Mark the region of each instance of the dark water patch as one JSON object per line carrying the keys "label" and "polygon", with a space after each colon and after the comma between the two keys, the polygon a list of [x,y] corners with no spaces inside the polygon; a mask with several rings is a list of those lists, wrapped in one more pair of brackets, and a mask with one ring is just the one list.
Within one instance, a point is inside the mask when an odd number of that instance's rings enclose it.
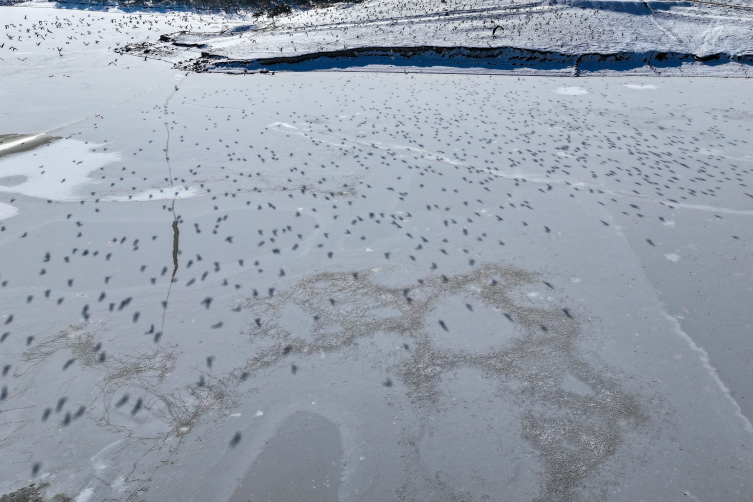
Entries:
{"label": "dark water patch", "polygon": [[[194,12],[251,13],[273,17],[290,14],[293,9],[305,9],[337,3],[333,0],[179,0],[123,0],[119,1],[105,0],[58,0],[49,2],[57,8],[68,9],[104,11],[115,8],[127,13],[140,12],[164,12],[169,11]],[[0,5],[11,5],[25,2],[27,0],[0,0]],[[363,0],[357,0],[350,3],[359,3]]]}
{"label": "dark water patch", "polygon": [[[732,63],[753,66],[753,54],[730,54],[726,53],[700,54],[654,51],[640,52],[592,53],[579,54],[511,47],[463,47],[418,46],[414,47],[367,47],[310,53],[291,56],[242,60],[229,58],[203,51],[200,57],[177,65],[180,69],[198,72],[249,73],[264,72],[268,66],[277,70],[302,71],[355,68],[373,65],[388,65],[398,67],[446,67],[460,69],[486,69],[499,71],[518,70],[564,71],[572,69],[574,77],[585,72],[609,71],[626,72],[646,67],[661,69],[678,68],[689,63],[708,66]],[[120,51],[126,53],[146,54],[147,48],[143,44],[126,47]]]}
{"label": "dark water patch", "polygon": [[8,187],[16,186],[21,184],[28,180],[28,177],[24,175],[10,175],[12,176],[7,176],[0,178],[0,185]]}
{"label": "dark water patch", "polygon": [[565,0],[556,2],[557,3],[575,8],[595,10],[605,10],[636,15],[651,15],[653,10],[668,10],[674,7],[691,7],[693,3],[686,1],[653,1],[617,0]]}

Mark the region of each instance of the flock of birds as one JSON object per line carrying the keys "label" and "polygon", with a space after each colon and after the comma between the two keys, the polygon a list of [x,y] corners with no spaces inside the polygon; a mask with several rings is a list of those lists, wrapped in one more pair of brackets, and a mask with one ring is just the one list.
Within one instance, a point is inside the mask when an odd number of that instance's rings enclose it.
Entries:
{"label": "flock of birds", "polygon": [[[141,13],[127,15],[80,11],[57,11],[52,15],[47,15],[43,12],[23,15],[23,19],[0,21],[5,31],[5,37],[0,45],[0,50],[8,50],[7,57],[14,56],[17,61],[30,63],[36,59],[45,55],[50,51],[60,57],[72,57],[89,46],[96,47],[102,46],[111,55],[110,49],[138,40],[159,39],[159,34],[219,27],[226,17],[218,14],[199,15],[171,12],[158,15]],[[108,65],[117,63],[117,58],[110,58]],[[12,59],[6,59],[0,56],[1,60],[11,63]]]}
{"label": "flock of birds", "polygon": [[[366,2],[295,11],[288,16],[232,19],[222,30],[196,30],[176,34],[165,41],[137,45],[131,48],[138,50],[150,49],[142,55],[178,62],[199,58],[202,53],[235,61],[251,61],[259,59],[345,51],[356,48],[395,48],[457,47],[482,49],[515,48],[556,54],[624,54],[641,55],[652,51],[702,56],[719,53],[750,56],[753,52],[753,9],[730,3],[700,3],[664,5],[660,3],[599,1],[583,3],[493,1],[481,0],[470,3],[464,0],[377,0]],[[541,53],[534,52],[528,55],[528,65]],[[388,56],[383,56],[376,64],[383,64]]]}

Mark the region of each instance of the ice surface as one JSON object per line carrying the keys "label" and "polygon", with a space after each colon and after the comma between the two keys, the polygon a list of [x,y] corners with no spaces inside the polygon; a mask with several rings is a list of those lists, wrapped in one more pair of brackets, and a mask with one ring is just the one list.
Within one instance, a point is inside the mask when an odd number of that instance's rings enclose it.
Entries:
{"label": "ice surface", "polygon": [[[245,21],[221,16],[58,10],[38,7],[0,8],[17,52],[3,48],[0,105],[3,142],[46,134],[47,138],[0,157],[0,386],[0,493],[74,500],[230,500],[255,479],[268,491],[320,494],[341,500],[670,500],[683,499],[746,501],[753,490],[750,378],[751,201],[753,112],[747,79],[647,77],[597,78],[293,71],[241,76],[177,71],[167,62],[115,54],[113,48],[186,29],[215,34]],[[651,7],[652,14],[632,14],[632,5],[609,4],[606,15],[651,17],[717,9],[677,4]],[[342,5],[276,20],[280,27],[299,16],[344,16]]]}
{"label": "ice surface", "polygon": [[297,412],[285,421],[275,436],[266,444],[264,449],[257,458],[231,498],[230,502],[244,502],[248,500],[286,500],[331,501],[337,498],[340,485],[341,442],[339,431],[336,425],[315,413]]}

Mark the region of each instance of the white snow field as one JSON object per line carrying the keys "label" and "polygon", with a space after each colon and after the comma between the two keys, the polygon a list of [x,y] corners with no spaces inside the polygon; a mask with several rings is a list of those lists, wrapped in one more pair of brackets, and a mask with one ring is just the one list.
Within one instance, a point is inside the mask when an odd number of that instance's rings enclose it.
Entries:
{"label": "white snow field", "polygon": [[[353,20],[387,4],[367,3],[302,11],[274,21],[276,27],[229,36],[227,30],[249,21],[208,14],[57,8],[43,3],[1,8],[0,75],[0,501],[536,501],[750,501],[753,491],[752,286],[753,270],[753,95],[749,78],[670,77],[606,65],[602,76],[558,77],[483,74],[469,57],[462,64],[392,63],[379,58],[327,58],[276,65],[248,62],[273,52],[272,39],[296,40],[297,55],[309,50],[284,28],[308,18],[310,36],[327,19],[350,16],[325,36],[350,39],[365,31]],[[605,50],[724,54],[724,60],[690,58],[666,70],[685,75],[744,75],[749,11],[696,3],[658,7],[649,14],[537,4],[525,7],[478,4],[500,12],[528,8],[578,25],[622,17],[647,30],[656,22],[679,39],[605,41]],[[212,59],[167,42],[146,46],[143,42],[204,34],[210,52],[244,64],[208,67]],[[527,34],[548,17],[511,17],[497,42],[511,46],[512,22]],[[466,9],[471,38],[484,32],[472,8],[439,2],[430,8]],[[410,16],[378,25],[396,34]],[[553,32],[538,41],[542,51],[557,38]],[[682,28],[681,17],[695,17],[696,29]],[[268,49],[248,49],[251,35]],[[161,50],[166,61],[150,57],[146,50]],[[588,29],[562,29],[578,38]]]}

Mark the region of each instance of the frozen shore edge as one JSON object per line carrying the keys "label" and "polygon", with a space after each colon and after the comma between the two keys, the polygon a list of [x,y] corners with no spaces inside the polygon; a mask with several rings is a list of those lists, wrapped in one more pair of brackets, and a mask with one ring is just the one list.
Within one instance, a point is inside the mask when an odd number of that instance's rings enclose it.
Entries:
{"label": "frozen shore edge", "polygon": [[[513,47],[422,46],[378,46],[314,52],[287,56],[238,59],[203,51],[198,56],[176,62],[174,66],[182,71],[239,74],[266,73],[269,69],[281,71],[356,71],[442,73],[482,73],[553,76],[652,76],[704,76],[750,78],[753,73],[753,53],[733,54],[723,52],[701,55],[690,53],[659,51],[597,53],[571,53]],[[115,51],[119,53],[148,58],[162,59],[161,55],[178,50],[198,50],[209,48],[202,44],[186,44],[179,39],[183,32],[173,35],[163,35],[159,41],[130,44]]]}

